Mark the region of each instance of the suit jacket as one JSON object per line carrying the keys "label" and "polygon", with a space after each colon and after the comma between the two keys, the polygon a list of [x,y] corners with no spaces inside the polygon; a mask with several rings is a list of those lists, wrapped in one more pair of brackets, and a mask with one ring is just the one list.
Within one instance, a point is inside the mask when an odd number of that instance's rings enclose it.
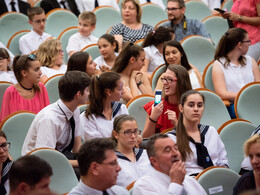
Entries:
{"label": "suit jacket", "polygon": [[[20,10],[20,13],[22,13],[26,15],[27,15],[27,9],[31,7],[30,4],[21,0],[18,0],[18,6]],[[4,0],[0,0],[0,15],[4,13],[8,12],[8,10]]]}
{"label": "suit jacket", "polygon": [[[53,9],[57,8],[61,8],[59,2],[58,4],[57,0],[42,0],[41,4],[40,5],[44,10],[46,14]],[[75,0],[67,0],[67,1],[69,5],[69,7],[73,13],[74,13],[77,17],[80,13],[76,4]]]}

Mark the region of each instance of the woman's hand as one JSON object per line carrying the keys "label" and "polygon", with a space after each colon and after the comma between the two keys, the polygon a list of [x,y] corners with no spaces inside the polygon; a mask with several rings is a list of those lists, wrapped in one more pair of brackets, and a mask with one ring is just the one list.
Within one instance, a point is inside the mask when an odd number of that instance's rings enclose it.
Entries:
{"label": "woman's hand", "polygon": [[221,14],[223,18],[227,19],[228,18],[230,20],[235,21],[239,21],[239,17],[240,15],[233,12],[226,12],[222,14]]}
{"label": "woman's hand", "polygon": [[139,148],[139,146],[141,143],[143,139],[140,134],[139,136],[138,134],[137,138],[137,142],[135,146],[137,148]]}
{"label": "woman's hand", "polygon": [[176,127],[178,122],[177,115],[176,117],[176,112],[168,109],[167,110],[164,114],[167,114],[168,118],[168,120],[170,120],[173,126],[174,124],[174,127]]}
{"label": "woman's hand", "polygon": [[144,84],[143,79],[143,73],[141,72],[137,72],[136,77],[135,76],[136,83],[139,83],[141,80]]}
{"label": "woman's hand", "polygon": [[163,102],[161,101],[160,103],[155,106],[153,104],[151,113],[150,117],[152,120],[157,121],[158,119],[161,115],[163,111]]}
{"label": "woman's hand", "polygon": [[108,67],[104,65],[100,66],[99,67],[101,71],[101,72],[105,72],[110,70],[109,67]]}

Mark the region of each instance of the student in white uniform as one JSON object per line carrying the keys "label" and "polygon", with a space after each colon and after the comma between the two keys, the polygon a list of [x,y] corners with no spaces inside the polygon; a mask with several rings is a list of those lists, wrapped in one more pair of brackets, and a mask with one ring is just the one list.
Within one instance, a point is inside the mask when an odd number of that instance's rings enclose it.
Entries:
{"label": "student in white uniform", "polygon": [[16,79],[13,71],[10,71],[9,65],[11,60],[10,57],[10,56],[7,50],[3,48],[0,48],[0,81],[5,81],[10,82],[14,84],[18,83]]}
{"label": "student in white uniform", "polygon": [[110,6],[114,8],[118,11],[120,12],[120,10],[119,6],[117,2],[117,0],[76,0],[77,5],[80,12],[89,11],[93,11],[96,7],[103,6]]}
{"label": "student in white uniform", "polygon": [[147,72],[150,76],[154,70],[159,66],[165,63],[164,61],[163,54],[163,48],[164,42],[171,40],[174,38],[174,33],[173,29],[168,28],[161,26],[150,32],[146,37],[142,45],[146,54],[145,65],[140,71]]}
{"label": "student in white uniform", "polygon": [[90,103],[86,111],[81,114],[81,125],[83,129],[83,136],[85,140],[92,139],[98,137],[110,137],[113,129],[113,122],[115,117],[121,114],[129,114],[126,107],[123,103],[118,102],[122,96],[124,92],[123,87],[123,83],[119,74],[114,72],[105,72],[100,75],[93,76],[91,80],[89,100]]}
{"label": "student in white uniform", "polygon": [[81,147],[79,151],[78,157],[78,161],[80,172],[80,181],[76,187],[74,187],[68,195],[125,195],[129,195],[129,192],[127,190],[120,186],[115,185],[118,174],[121,169],[117,161],[117,157],[114,152],[116,145],[112,140],[104,138],[96,138],[85,142]]}
{"label": "student in white uniform", "polygon": [[206,168],[213,166],[224,166],[228,167],[228,161],[226,152],[225,147],[218,134],[216,129],[212,126],[204,125],[199,124],[204,110],[204,96],[195,90],[191,90],[186,92],[181,96],[179,108],[180,112],[176,129],[168,133],[169,137],[171,137],[177,144],[179,150],[182,156],[183,162],[184,160],[188,176],[189,175],[195,176]]}
{"label": "student in white uniform", "polygon": [[111,69],[113,66],[115,62],[115,60],[118,55],[118,43],[115,39],[113,35],[107,34],[105,34],[101,36],[98,41],[99,53],[100,51],[101,56],[97,57],[94,61],[97,65],[97,71],[98,69],[100,73]]}
{"label": "student in white uniform", "polygon": [[195,179],[187,175],[186,176],[185,164],[182,160],[181,155],[174,141],[165,134],[153,134],[150,138],[147,144],[147,151],[153,170],[136,181],[134,185],[133,191],[133,195],[156,195],[160,194],[165,195],[182,195],[184,194],[189,195],[193,195],[197,194],[202,195],[206,195],[205,191]]}
{"label": "student in white uniform", "polygon": [[151,172],[152,168],[147,154],[146,150],[141,148],[136,148],[141,131],[138,128],[137,123],[135,118],[127,114],[123,114],[116,117],[114,121],[114,129],[112,134],[112,138],[117,144],[117,149],[116,154],[118,158],[118,162],[121,167],[121,171],[119,173],[117,180],[117,184],[121,186],[126,187],[130,184],[138,179],[147,173]]}
{"label": "student in white uniform", "polygon": [[155,4],[159,6],[164,10],[165,10],[165,6],[162,0],[148,0],[150,1],[146,0],[139,0],[139,1],[141,5],[149,2]]}
{"label": "student in white uniform", "polygon": [[[163,53],[163,55],[165,62],[167,68],[170,64],[179,65],[179,64],[186,68],[189,74],[190,80],[192,87],[192,89],[200,88],[203,87],[202,82],[202,77],[199,71],[196,67],[191,65],[188,61],[188,59],[184,50],[181,44],[178,42],[174,40],[170,40],[164,44]],[[162,84],[159,79],[157,83],[156,89],[161,89],[163,88]],[[163,74],[159,77],[161,78]]]}
{"label": "student in white uniform", "polygon": [[42,74],[40,80],[44,84],[48,78],[55,75],[60,74],[65,74],[65,73],[67,69],[67,65],[63,64],[63,57],[64,53],[62,49],[62,46],[60,41],[55,39],[51,39],[44,41],[39,47],[37,51],[37,56],[41,64],[41,68]]}
{"label": "student in white uniform", "polygon": [[19,41],[19,48],[22,54],[29,54],[37,50],[40,44],[46,40],[48,38],[52,36],[45,32],[44,33],[45,29],[46,18],[44,10],[40,7],[30,7],[27,12],[29,19],[29,24],[32,25],[33,30],[32,28],[31,32],[28,33],[22,36]]}

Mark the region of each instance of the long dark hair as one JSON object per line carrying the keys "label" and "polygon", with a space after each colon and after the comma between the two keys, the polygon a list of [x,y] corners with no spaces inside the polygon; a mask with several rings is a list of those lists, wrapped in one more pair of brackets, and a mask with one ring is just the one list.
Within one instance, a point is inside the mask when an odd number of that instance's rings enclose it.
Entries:
{"label": "long dark hair", "polygon": [[[180,112],[179,113],[178,123],[176,129],[177,142],[178,150],[180,151],[182,158],[183,161],[185,161],[189,155],[193,152],[192,151],[189,145],[189,137],[183,122],[183,114],[184,113]],[[183,107],[188,97],[193,94],[199,94],[202,98],[204,104],[204,95],[194,90],[190,90],[182,94],[180,101],[181,106]]]}

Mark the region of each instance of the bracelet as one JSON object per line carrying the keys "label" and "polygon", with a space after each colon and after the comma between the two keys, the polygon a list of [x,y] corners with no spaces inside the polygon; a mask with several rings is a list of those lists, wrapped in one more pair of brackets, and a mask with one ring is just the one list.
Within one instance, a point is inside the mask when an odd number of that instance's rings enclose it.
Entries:
{"label": "bracelet", "polygon": [[139,81],[137,84],[138,89],[140,85],[143,84],[142,81]]}
{"label": "bracelet", "polygon": [[242,22],[240,21],[243,21],[243,16],[241,15],[239,15],[238,20],[238,21]]}
{"label": "bracelet", "polygon": [[155,123],[159,122],[152,119],[149,117],[149,120],[154,123]]}

